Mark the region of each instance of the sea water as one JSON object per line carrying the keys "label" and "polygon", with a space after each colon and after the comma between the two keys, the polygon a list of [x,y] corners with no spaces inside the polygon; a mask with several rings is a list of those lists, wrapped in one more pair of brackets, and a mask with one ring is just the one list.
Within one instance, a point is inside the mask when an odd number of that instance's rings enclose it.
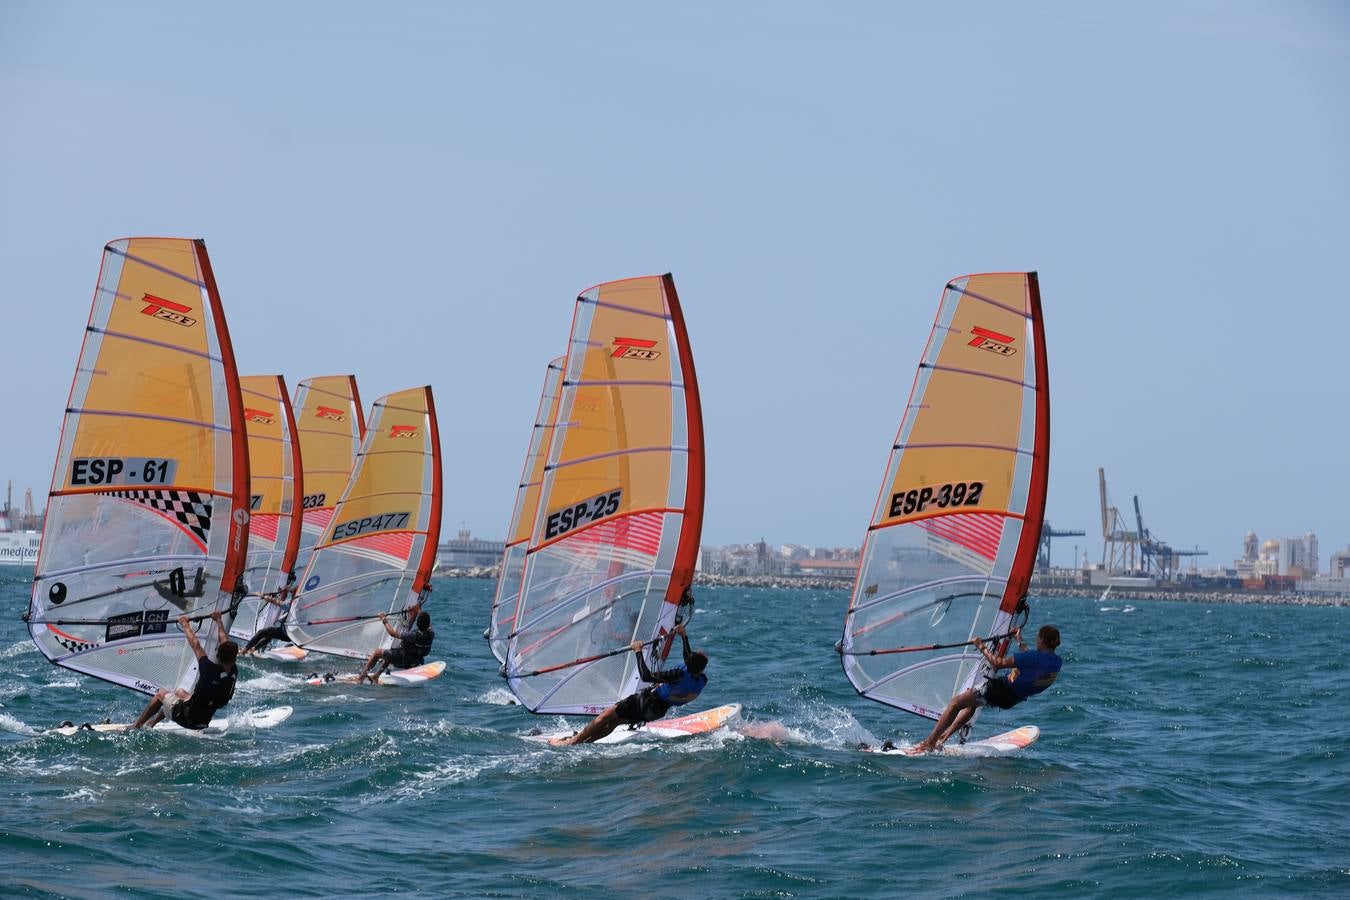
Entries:
{"label": "sea water", "polygon": [[527,730],[561,723],[514,706],[482,635],[493,586],[487,581],[438,579],[431,606],[445,676],[421,689],[304,685],[309,671],[351,669],[350,661],[321,657],[296,665],[244,661],[231,715],[288,703],[296,714],[281,727],[206,738],[164,733],[63,737],[42,733],[63,719],[127,721],[138,713],[145,697],[50,665],[31,645],[21,620],[29,586],[22,574],[0,574],[0,893],[9,895],[242,896],[389,894],[440,896],[698,897],[981,896],[1014,890],[1025,897],[1228,895],[1350,896],[1350,714],[1346,707],[1348,609],[1033,598],[1032,626],[1054,622],[1063,634],[1064,669],[1055,687],[1011,711],[990,711],[976,726],[979,737],[1027,723],[1041,726],[1041,741],[1020,755],[1000,758],[902,757],[858,753],[857,743],[922,736],[923,721],[856,696],[833,650],[847,601],[846,591],[702,588],[690,636],[710,657],[710,683],[696,707],[743,703],[742,729],[677,741],[552,750],[520,738]]}

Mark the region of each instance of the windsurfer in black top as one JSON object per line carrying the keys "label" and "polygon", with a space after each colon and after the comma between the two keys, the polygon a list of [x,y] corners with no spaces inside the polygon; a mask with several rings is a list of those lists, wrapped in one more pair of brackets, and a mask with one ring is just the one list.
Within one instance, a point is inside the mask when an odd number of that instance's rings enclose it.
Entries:
{"label": "windsurfer in black top", "polygon": [[628,696],[606,709],[579,732],[571,737],[553,741],[557,745],[572,745],[597,741],[610,734],[621,724],[638,725],[661,718],[671,707],[685,704],[696,698],[707,684],[708,678],[704,673],[708,660],[702,651],[691,651],[684,624],[675,626],[675,632],[681,637],[684,665],[667,670],[651,672],[646,664],[643,651],[645,646],[641,641],[632,642],[631,647],[635,654],[640,678],[651,686]]}
{"label": "windsurfer in black top", "polygon": [[399,645],[386,649],[378,649],[372,652],[357,679],[358,684],[367,678],[367,674],[376,663],[380,662],[381,666],[370,678],[371,683],[377,683],[379,678],[391,667],[406,669],[421,665],[430,651],[435,635],[429,614],[421,611],[421,601],[409,608],[407,618],[408,626],[397,630],[388,620],[387,614],[381,613],[378,617],[389,635],[399,640]]}
{"label": "windsurfer in black top", "polygon": [[179,615],[178,620],[187,641],[197,658],[198,676],[191,694],[180,688],[159,690],[131,728],[137,729],[147,725],[153,727],[167,715],[174,722],[184,728],[199,730],[207,727],[216,711],[228,704],[233,695],[236,679],[235,662],[239,647],[228,639],[219,609],[210,615],[217,628],[218,644],[215,661],[209,659],[198,640],[188,615]]}
{"label": "windsurfer in black top", "polygon": [[277,619],[271,627],[258,630],[249,640],[241,652],[246,656],[266,650],[268,645],[274,640],[289,641],[285,626],[294,598],[295,575],[292,571],[289,577],[286,586],[276,592],[260,594],[259,598],[264,602],[277,606],[281,609]]}

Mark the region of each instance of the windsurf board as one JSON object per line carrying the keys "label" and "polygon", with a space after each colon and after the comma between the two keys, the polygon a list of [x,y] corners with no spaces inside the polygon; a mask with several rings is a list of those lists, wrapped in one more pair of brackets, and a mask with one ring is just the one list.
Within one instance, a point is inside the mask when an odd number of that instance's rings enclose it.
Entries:
{"label": "windsurf board", "polygon": [[[147,727],[145,731],[182,733],[188,735],[207,736],[224,734],[232,728],[270,728],[285,722],[292,714],[294,709],[288,705],[247,713],[240,722],[228,716],[222,716],[216,719],[206,729],[186,729],[166,718],[152,729]],[[64,725],[51,729],[46,733],[72,736],[86,731],[100,733],[118,733],[130,730],[130,723],[109,723],[105,722]]]}
{"label": "windsurf board", "polygon": [[[677,738],[712,732],[728,725],[740,712],[741,704],[729,704],[678,718],[657,720],[636,728],[621,726],[609,735],[594,743],[611,744],[623,743],[641,737],[661,739]],[[576,732],[568,730],[556,730],[548,732],[524,735],[527,740],[551,744],[555,741],[569,737]]]}
{"label": "windsurf board", "polygon": [[939,751],[932,753],[912,753],[913,745],[894,745],[889,742],[879,747],[865,746],[858,748],[866,752],[906,756],[923,756],[936,755],[960,757],[979,757],[1011,755],[1028,747],[1038,739],[1041,730],[1036,726],[1028,725],[983,739],[959,744],[949,742]]}
{"label": "windsurf board", "polygon": [[[405,669],[391,669],[381,676],[378,683],[384,686],[420,686],[440,676],[446,667],[445,661],[436,661]],[[312,675],[305,682],[312,686],[320,686],[328,684],[341,685],[354,685],[358,683],[356,673],[337,674],[328,673],[323,675]]]}

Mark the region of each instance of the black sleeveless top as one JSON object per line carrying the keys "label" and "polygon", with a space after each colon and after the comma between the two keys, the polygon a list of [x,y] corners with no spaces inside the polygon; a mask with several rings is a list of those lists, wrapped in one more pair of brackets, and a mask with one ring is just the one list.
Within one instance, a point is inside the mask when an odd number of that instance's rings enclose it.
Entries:
{"label": "black sleeveless top", "polygon": [[190,729],[203,729],[209,725],[215,712],[229,703],[234,693],[236,678],[235,672],[226,672],[219,664],[202,655],[198,660],[198,677],[190,698],[174,706],[172,718],[177,724]]}

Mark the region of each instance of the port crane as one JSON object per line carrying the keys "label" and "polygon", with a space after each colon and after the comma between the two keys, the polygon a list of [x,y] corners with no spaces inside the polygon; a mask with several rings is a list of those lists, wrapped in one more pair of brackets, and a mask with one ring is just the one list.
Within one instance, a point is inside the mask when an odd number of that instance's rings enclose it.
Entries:
{"label": "port crane", "polygon": [[1207,551],[1198,549],[1192,550],[1175,550],[1165,542],[1154,537],[1144,524],[1138,495],[1134,495],[1133,499],[1141,553],[1145,568],[1149,572],[1156,575],[1160,580],[1170,581],[1174,576],[1181,557],[1195,557],[1207,555]]}
{"label": "port crane", "polygon": [[1051,553],[1051,543],[1053,538],[1062,537],[1085,536],[1085,532],[1081,530],[1058,530],[1053,528],[1048,521],[1044,521],[1041,532],[1037,563],[1037,569],[1042,571],[1050,569]]}
{"label": "port crane", "polygon": [[1108,497],[1104,469],[1099,467],[1099,488],[1100,492],[1102,533],[1104,542],[1103,547],[1102,565],[1110,575],[1137,572],[1139,561],[1139,548],[1140,544],[1138,532],[1126,530],[1124,520],[1117,507],[1108,504]]}

